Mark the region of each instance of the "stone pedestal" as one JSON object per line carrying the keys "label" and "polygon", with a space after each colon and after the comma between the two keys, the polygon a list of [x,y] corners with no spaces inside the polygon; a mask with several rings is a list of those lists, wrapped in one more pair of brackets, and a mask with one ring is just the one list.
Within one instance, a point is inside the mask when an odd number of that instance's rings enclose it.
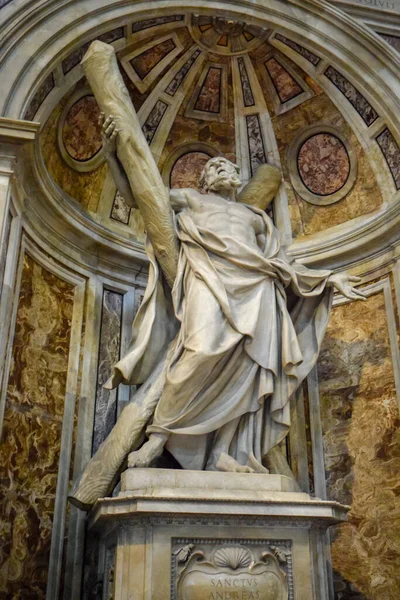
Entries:
{"label": "stone pedestal", "polygon": [[337,503],[310,498],[307,494],[295,492],[290,478],[278,475],[247,474],[154,469],[130,469],[123,473],[121,491],[117,497],[101,499],[95,506],[89,518],[89,530],[100,537],[100,575],[104,580],[103,599],[129,600],[328,600],[324,551],[325,530],[331,525],[346,520],[346,507]]}

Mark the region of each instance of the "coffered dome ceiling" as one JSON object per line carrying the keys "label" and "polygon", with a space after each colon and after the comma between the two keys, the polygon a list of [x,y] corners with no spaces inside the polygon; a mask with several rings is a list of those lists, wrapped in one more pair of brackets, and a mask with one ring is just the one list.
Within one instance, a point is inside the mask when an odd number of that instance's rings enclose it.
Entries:
{"label": "coffered dome ceiling", "polygon": [[[327,59],[275,29],[261,27],[216,16],[172,14],[167,16],[128,22],[94,37],[111,44],[115,47],[121,71],[146,136],[166,184],[175,187],[195,187],[202,169],[209,157],[222,154],[240,166],[244,183],[249,179],[258,165],[265,162],[281,165],[285,180],[274,206],[274,218],[287,240],[318,234],[343,223],[378,211],[384,200],[376,175],[380,171],[389,180],[390,194],[400,187],[400,152],[390,131],[382,122],[375,132],[373,161],[360,140],[360,132],[371,131],[380,116],[377,108]],[[44,166],[54,183],[71,204],[102,226],[139,242],[143,240],[143,225],[138,212],[127,207],[117,191],[104,159],[98,119],[99,109],[84,77],[79,63],[90,44],[89,40],[63,59],[61,65],[49,75],[30,103],[24,118],[33,119],[39,115],[43,123],[40,145]]]}

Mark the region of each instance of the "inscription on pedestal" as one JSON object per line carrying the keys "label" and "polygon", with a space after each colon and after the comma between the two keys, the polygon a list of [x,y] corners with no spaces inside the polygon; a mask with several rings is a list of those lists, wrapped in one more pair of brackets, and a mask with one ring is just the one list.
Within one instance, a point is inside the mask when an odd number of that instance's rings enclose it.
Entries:
{"label": "inscription on pedestal", "polygon": [[177,538],[173,540],[171,568],[171,600],[293,600],[293,583],[291,555],[291,542],[287,540],[221,540]]}

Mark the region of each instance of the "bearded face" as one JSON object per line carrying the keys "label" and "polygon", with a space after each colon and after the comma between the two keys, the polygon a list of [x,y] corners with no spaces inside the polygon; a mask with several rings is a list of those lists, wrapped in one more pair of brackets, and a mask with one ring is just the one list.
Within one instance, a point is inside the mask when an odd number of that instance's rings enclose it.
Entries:
{"label": "bearded face", "polygon": [[240,187],[241,183],[239,176],[239,167],[231,162],[227,159],[222,157],[216,157],[211,159],[206,163],[199,182],[206,192],[218,192],[235,190]]}

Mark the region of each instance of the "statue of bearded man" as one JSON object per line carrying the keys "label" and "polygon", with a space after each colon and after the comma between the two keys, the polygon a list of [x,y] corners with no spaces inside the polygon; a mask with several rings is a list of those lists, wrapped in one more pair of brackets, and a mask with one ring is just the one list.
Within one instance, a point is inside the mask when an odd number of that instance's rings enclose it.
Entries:
{"label": "statue of bearded man", "polygon": [[[328,320],[334,286],[352,300],[364,297],[351,286],[358,278],[323,270],[312,270],[288,258],[272,220],[260,206],[267,207],[279,187],[280,177],[276,168],[263,165],[242,193],[237,194],[241,184],[238,167],[225,158],[217,156],[206,163],[200,182],[205,193],[192,189],[174,189],[169,191],[170,204],[175,216],[179,253],[175,279],[172,290],[168,286],[151,240],[147,240],[146,249],[150,263],[148,284],[142,304],[134,321],[132,342],[126,355],[115,366],[107,387],[113,388],[122,382],[129,385],[143,384],[136,397],[124,410],[116,426],[87,467],[69,498],[81,507],[88,508],[111,485],[110,472],[118,470],[128,454],[128,467],[150,467],[166,448],[185,469],[268,473],[265,459],[288,434],[290,423],[290,399],[316,362]],[[102,123],[105,152],[118,188],[130,206],[137,206],[129,182],[115,153],[115,144],[120,133],[112,116]],[[154,163],[150,150],[142,145],[139,154],[142,167],[135,171],[139,184]],[[141,133],[139,122],[130,139]],[[94,483],[103,478],[102,489]]]}

